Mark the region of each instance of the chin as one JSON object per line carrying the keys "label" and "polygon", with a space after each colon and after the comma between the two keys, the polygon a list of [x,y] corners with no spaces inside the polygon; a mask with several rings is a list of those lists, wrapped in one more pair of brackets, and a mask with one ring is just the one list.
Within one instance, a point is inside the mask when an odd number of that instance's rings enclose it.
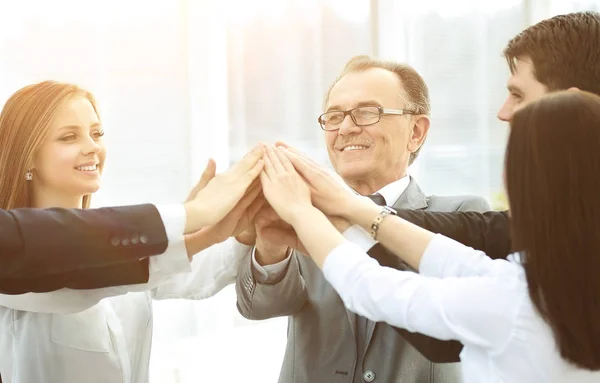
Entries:
{"label": "chin", "polygon": [[79,185],[78,189],[77,187],[78,194],[85,195],[92,194],[96,192],[100,189],[100,182],[96,182],[98,183],[90,183],[83,185]]}
{"label": "chin", "polygon": [[367,178],[369,173],[371,173],[375,170],[369,167],[362,165],[364,166],[353,164],[344,164],[343,166],[339,166],[336,172],[345,180],[361,180]]}

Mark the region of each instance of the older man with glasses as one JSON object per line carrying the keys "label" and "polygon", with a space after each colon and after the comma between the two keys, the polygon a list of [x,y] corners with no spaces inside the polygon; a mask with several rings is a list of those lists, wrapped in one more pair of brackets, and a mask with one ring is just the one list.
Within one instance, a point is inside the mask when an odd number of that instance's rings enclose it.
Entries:
{"label": "older man with glasses", "polygon": [[[287,346],[279,381],[283,383],[314,383],[401,382],[405,383],[460,382],[460,371],[457,363],[434,364],[423,355],[428,353],[427,347],[440,347],[441,342],[428,342],[424,336],[396,330],[384,323],[375,323],[347,311],[339,297],[311,259],[288,247],[291,242],[282,236],[266,235],[273,222],[257,219],[257,243],[250,256],[242,264],[237,283],[238,309],[244,317],[257,320],[283,316],[289,317]],[[348,186],[361,195],[368,196],[378,203],[397,209],[418,209],[447,212],[460,211],[487,211],[490,205],[482,198],[469,196],[427,196],[407,173],[407,168],[416,158],[428,134],[430,123],[430,103],[426,84],[414,69],[406,65],[359,56],[350,61],[328,91],[325,100],[325,112],[317,119],[324,132],[329,157],[334,168]],[[358,240],[357,227],[349,227],[343,233],[348,238]],[[364,244],[367,250],[373,244]]]}

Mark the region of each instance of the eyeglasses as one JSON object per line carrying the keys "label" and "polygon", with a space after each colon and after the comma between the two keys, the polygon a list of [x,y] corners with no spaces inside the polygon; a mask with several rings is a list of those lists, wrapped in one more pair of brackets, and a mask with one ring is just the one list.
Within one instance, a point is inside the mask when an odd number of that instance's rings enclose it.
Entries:
{"label": "eyeglasses", "polygon": [[415,112],[403,110],[389,109],[376,106],[363,106],[344,111],[332,111],[321,114],[318,118],[318,121],[322,129],[326,131],[331,131],[338,130],[340,125],[348,114],[356,126],[368,126],[379,122],[382,115],[412,115],[416,114]]}

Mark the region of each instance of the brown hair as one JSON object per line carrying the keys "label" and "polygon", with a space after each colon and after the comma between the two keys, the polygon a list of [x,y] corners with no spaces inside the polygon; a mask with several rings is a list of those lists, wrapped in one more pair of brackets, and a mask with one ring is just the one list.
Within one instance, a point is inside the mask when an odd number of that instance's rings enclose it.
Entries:
{"label": "brown hair", "polygon": [[533,73],[536,79],[550,91],[565,90],[571,87],[576,87],[600,95],[600,12],[578,12],[553,17],[542,21],[526,29],[511,40],[504,49],[504,55],[512,72],[515,73],[515,59],[530,58],[533,65]]}
{"label": "brown hair", "polygon": [[[72,84],[50,81],[45,81],[22,88],[13,94],[5,104],[0,114],[0,140],[2,147],[0,154],[0,209],[11,209],[25,207],[31,207],[31,191],[25,176],[31,164],[36,153],[46,138],[51,123],[58,109],[62,106],[64,102],[74,97],[84,97],[89,100],[98,115],[96,103],[92,94]],[[83,197],[83,208],[89,208],[91,196],[87,195]]]}
{"label": "brown hair", "polygon": [[[405,90],[401,96],[406,102],[409,109],[419,115],[430,115],[431,110],[428,88],[424,80],[415,69],[408,65],[391,61],[377,59],[364,55],[360,55],[352,58],[345,66],[341,73],[330,86],[326,93],[324,101],[324,109],[328,103],[331,91],[338,81],[348,73],[364,71],[374,68],[379,68],[387,70],[396,74]],[[410,155],[409,161],[409,165],[412,164],[419,154],[420,148]]]}
{"label": "brown hair", "polygon": [[517,248],[522,250],[530,298],[541,315],[551,327],[562,357],[579,367],[594,370],[600,369],[600,278],[600,183],[600,97],[591,93],[570,91],[550,94],[518,111],[512,120],[506,155],[506,186],[511,212],[512,237]]}

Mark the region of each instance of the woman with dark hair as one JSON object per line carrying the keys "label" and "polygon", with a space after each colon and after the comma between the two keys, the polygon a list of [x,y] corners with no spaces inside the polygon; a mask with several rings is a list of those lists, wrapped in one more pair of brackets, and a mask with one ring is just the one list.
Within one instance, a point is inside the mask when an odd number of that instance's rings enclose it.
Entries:
{"label": "woman with dark hair", "polygon": [[[454,339],[465,344],[461,357],[464,382],[600,382],[600,240],[600,96],[578,91],[552,94],[521,109],[514,115],[506,156],[506,188],[511,209],[513,238],[521,251],[510,256],[508,260],[492,260],[482,253],[443,236],[431,233],[399,218],[389,208],[377,206],[369,199],[355,195],[339,185],[325,170],[291,148],[268,148],[261,180],[265,197],[280,217],[293,227],[302,245],[320,267],[349,310],[365,317],[445,340]],[[344,230],[353,222],[415,269],[419,270],[420,274],[381,267],[359,247],[346,241],[327,217],[343,217],[345,223],[332,219],[338,229]]]}

